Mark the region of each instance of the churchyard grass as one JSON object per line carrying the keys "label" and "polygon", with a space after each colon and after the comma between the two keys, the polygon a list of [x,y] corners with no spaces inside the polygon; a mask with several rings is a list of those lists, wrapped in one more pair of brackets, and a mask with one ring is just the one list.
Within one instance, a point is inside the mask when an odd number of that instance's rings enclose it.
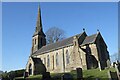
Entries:
{"label": "churchyard grass", "polygon": [[22,77],[18,77],[13,80],[42,80],[42,75],[33,75],[35,76],[30,76],[25,79]]}
{"label": "churchyard grass", "polygon": [[[83,70],[83,78],[86,80],[96,80],[94,79],[99,78],[101,80],[108,80],[108,73],[107,75],[108,70],[115,72],[115,68],[111,68],[100,71],[97,67],[97,69]],[[65,73],[52,73],[50,74],[52,79],[53,80],[61,80],[61,76]],[[34,75],[36,76],[31,76],[26,79],[33,80],[41,80],[42,76],[43,75]],[[73,76],[73,80],[77,80],[77,75],[75,70],[68,73]],[[20,78],[16,78],[15,80],[24,80],[23,77],[18,77]]]}

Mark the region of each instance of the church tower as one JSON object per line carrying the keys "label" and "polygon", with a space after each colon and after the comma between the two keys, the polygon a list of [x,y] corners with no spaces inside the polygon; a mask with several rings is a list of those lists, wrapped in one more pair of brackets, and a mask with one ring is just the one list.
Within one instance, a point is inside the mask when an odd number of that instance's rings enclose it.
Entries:
{"label": "church tower", "polygon": [[32,53],[36,52],[38,50],[42,47],[46,45],[46,37],[45,39],[46,36],[43,31],[42,26],[41,14],[40,5],[38,8],[38,14],[37,19],[36,28],[34,33],[32,37]]}

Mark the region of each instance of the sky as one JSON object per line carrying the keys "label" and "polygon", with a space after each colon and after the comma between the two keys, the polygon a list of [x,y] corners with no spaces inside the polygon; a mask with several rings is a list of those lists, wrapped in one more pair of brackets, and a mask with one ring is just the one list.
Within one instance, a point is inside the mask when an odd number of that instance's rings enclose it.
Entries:
{"label": "sky", "polygon": [[[119,49],[118,56],[119,61],[120,59],[120,40],[119,42],[120,38],[120,30],[119,32],[120,28],[120,22],[119,18],[120,20],[120,15],[118,15],[118,19],[119,17],[118,22],[119,20],[118,25],[118,49],[119,47],[118,51]],[[120,3],[119,1],[118,5],[119,3],[118,8],[119,9],[120,9]],[[118,14],[120,14],[120,10],[119,10],[118,10]]]}
{"label": "sky", "polygon": [[117,3],[109,2],[102,2],[104,3],[98,2],[90,2],[92,3],[84,2],[58,2],[43,2],[39,3],[35,2],[16,2],[12,3],[7,2],[3,3],[2,4],[2,70],[5,71],[9,71],[14,70],[21,69],[25,68],[27,62],[30,54],[32,43],[32,36],[35,30],[37,17],[38,10],[38,6],[40,3],[42,20],[43,27],[43,31],[45,32],[51,27],[58,27],[64,30],[67,38],[68,37],[81,33],[82,32],[84,27],[87,34],[87,35],[91,35],[97,33],[97,28],[101,32],[102,36],[108,47],[109,54],[112,55],[113,55],[118,52],[118,7]]}

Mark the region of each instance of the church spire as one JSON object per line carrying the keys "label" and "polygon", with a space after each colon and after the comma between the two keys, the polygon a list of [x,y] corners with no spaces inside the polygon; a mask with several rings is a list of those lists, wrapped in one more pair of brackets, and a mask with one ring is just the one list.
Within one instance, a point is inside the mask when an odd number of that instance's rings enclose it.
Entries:
{"label": "church spire", "polygon": [[38,13],[36,26],[36,32],[41,32],[42,30],[42,22],[41,17],[41,13],[40,4],[38,7]]}
{"label": "church spire", "polygon": [[42,26],[41,11],[40,6],[39,4],[38,8],[38,12],[37,19],[35,33],[34,31],[33,37],[36,35],[40,35],[45,37],[46,36],[43,31]]}
{"label": "church spire", "polygon": [[36,29],[32,37],[33,37],[32,40],[32,53],[36,52],[38,50],[42,47],[46,45],[46,37],[45,39],[46,36],[43,31],[42,27],[42,23],[41,14],[40,5],[38,8],[38,14],[37,18]]}

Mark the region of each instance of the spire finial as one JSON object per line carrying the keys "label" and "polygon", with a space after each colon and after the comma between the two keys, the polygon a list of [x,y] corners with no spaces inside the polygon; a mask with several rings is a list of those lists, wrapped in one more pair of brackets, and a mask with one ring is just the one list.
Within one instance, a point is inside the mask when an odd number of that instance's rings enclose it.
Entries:
{"label": "spire finial", "polygon": [[99,29],[97,29],[97,32],[99,32]]}
{"label": "spire finial", "polygon": [[97,33],[99,33],[99,29],[97,29]]}
{"label": "spire finial", "polygon": [[84,33],[85,32],[85,28],[83,28]]}

